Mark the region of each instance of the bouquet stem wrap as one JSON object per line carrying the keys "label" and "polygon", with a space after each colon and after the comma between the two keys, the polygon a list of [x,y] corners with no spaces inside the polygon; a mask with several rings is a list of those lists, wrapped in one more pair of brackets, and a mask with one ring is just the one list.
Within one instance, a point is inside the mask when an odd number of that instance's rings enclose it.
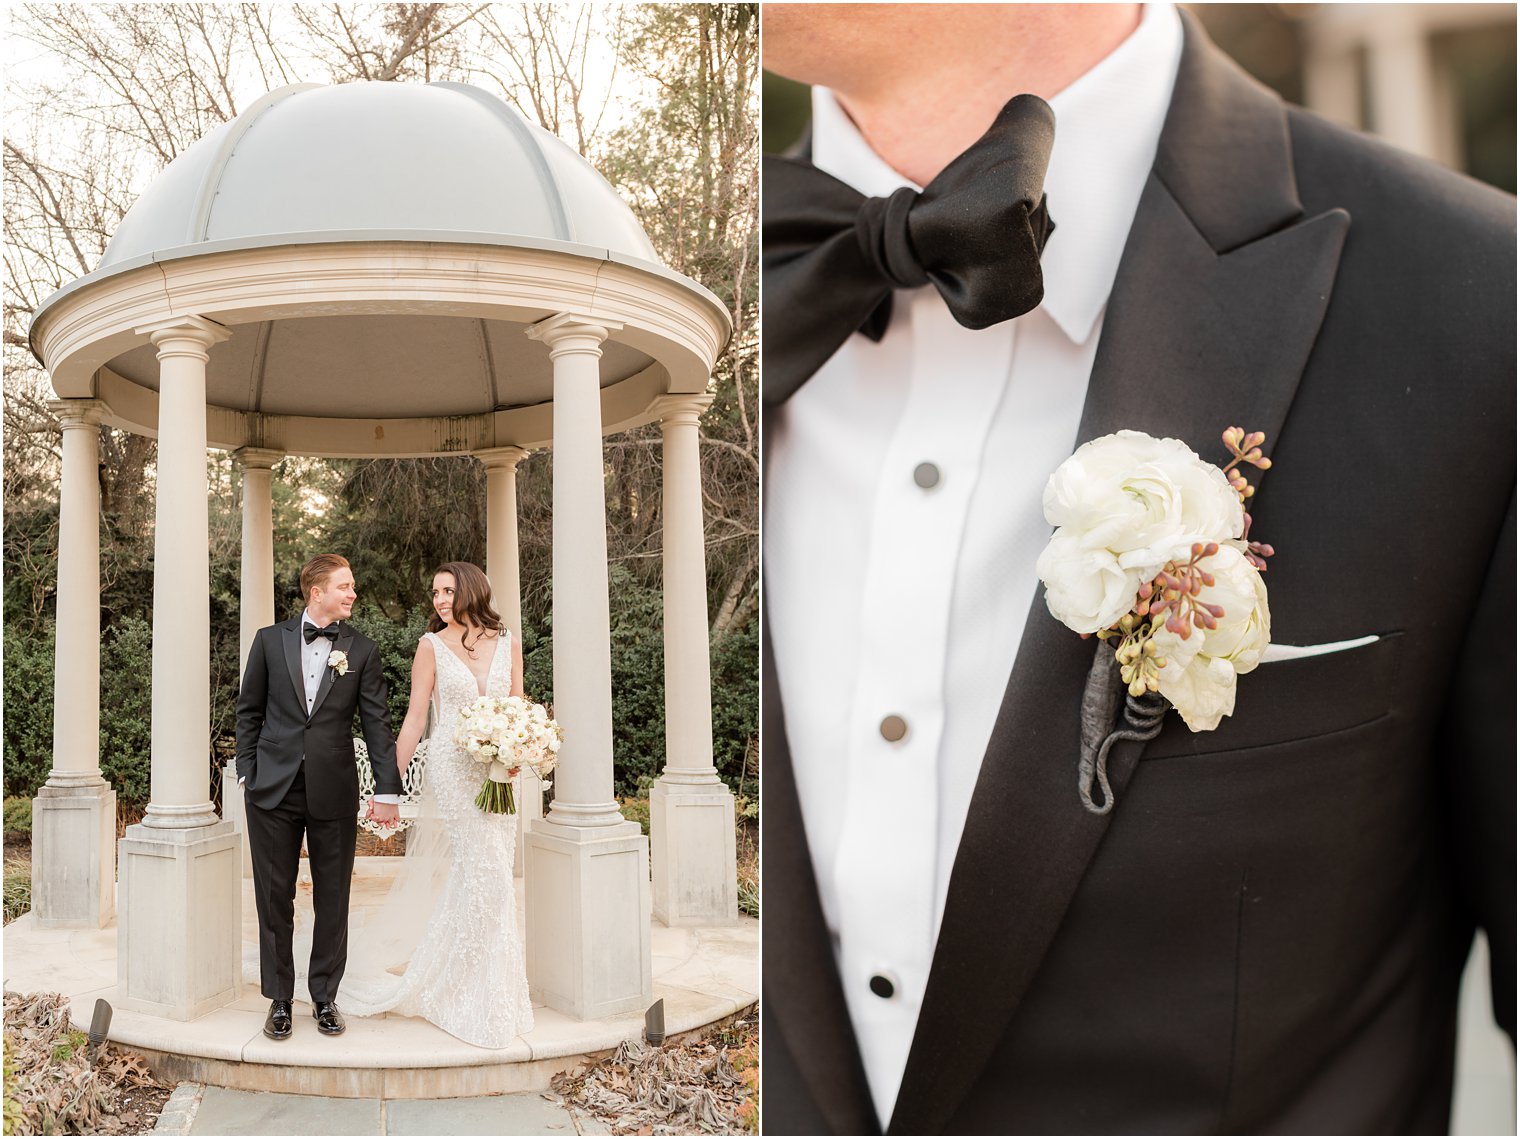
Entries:
{"label": "bouquet stem wrap", "polygon": [[509,770],[502,762],[492,762],[481,790],[475,801],[476,806],[487,813],[500,814],[515,814],[517,810]]}
{"label": "bouquet stem wrap", "polygon": [[517,810],[511,779],[524,767],[531,768],[541,780],[555,767],[563,733],[546,708],[515,696],[501,697],[487,696],[461,708],[455,731],[455,742],[474,759],[487,766],[487,774],[475,804],[482,811],[493,814],[514,814]]}

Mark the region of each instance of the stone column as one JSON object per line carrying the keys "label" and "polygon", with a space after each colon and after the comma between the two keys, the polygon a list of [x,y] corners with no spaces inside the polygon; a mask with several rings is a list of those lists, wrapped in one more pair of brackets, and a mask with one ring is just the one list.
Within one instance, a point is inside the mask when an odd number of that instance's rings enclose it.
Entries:
{"label": "stone column", "polygon": [[[504,447],[476,453],[487,472],[487,575],[492,583],[495,606],[517,642],[521,639],[521,596],[516,491],[517,466],[530,453],[519,447]],[[514,865],[515,876],[523,876],[526,862],[525,838],[534,821],[543,817],[543,791],[541,781],[530,771],[524,771],[520,781],[518,799],[518,824]]]}
{"label": "stone column", "polygon": [[609,601],[606,550],[605,487],[599,373],[602,340],[622,326],[567,313],[548,318],[529,329],[527,335],[548,345],[554,373],[553,605],[555,714],[566,733],[550,812],[528,832],[526,880],[527,971],[534,998],[580,1019],[595,1019],[645,1008],[652,1000],[649,912],[648,843],[638,824],[623,820],[613,796]]}
{"label": "stone column", "polygon": [[119,1007],[185,1021],[237,1000],[240,988],[241,895],[239,837],[232,822],[218,819],[209,795],[210,640],[205,369],[210,347],[231,336],[223,326],[197,316],[183,316],[136,329],[156,346],[160,363],[153,635],[151,777],[150,803],[143,822],[128,828],[120,844]]}
{"label": "stone column", "polygon": [[272,467],[285,456],[283,452],[245,447],[234,452],[233,456],[242,470],[242,519],[240,597],[240,670],[246,663],[249,648],[257,631],[274,623],[274,567],[272,521]]}
{"label": "stone column", "polygon": [[[279,451],[245,447],[234,452],[233,456],[242,471],[242,517],[240,595],[240,677],[245,668],[249,649],[256,631],[274,623],[274,576],[272,514],[272,466],[285,456]],[[240,834],[246,835],[246,810],[234,759],[223,766],[222,817],[234,823]],[[243,878],[251,878],[251,850],[244,840],[241,858]]]}
{"label": "stone column", "polygon": [[654,916],[669,926],[726,925],[737,922],[736,845],[733,795],[719,778],[713,760],[709,635],[698,421],[713,397],[704,394],[665,397],[656,404],[663,432],[663,568],[666,767],[650,792],[650,822]]}
{"label": "stone column", "polygon": [[1379,18],[1368,25],[1366,42],[1369,96],[1373,130],[1386,141],[1418,155],[1442,161],[1444,157],[1437,115],[1436,86],[1428,39],[1420,13],[1408,5],[1379,5]]}
{"label": "stone column", "polygon": [[63,435],[57,580],[53,766],[33,805],[34,852],[32,914],[41,928],[103,928],[115,917],[115,793],[100,771],[100,576],[98,434],[103,405],[92,399],[57,400],[48,405],[60,417]]}

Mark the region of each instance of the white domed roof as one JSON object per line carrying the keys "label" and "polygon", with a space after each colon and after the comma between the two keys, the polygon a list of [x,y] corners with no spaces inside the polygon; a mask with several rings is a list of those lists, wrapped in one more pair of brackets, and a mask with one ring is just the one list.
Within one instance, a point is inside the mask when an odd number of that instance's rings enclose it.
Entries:
{"label": "white domed roof", "polygon": [[653,263],[659,259],[636,217],[608,182],[572,149],[488,92],[458,83],[357,82],[332,86],[298,85],[273,91],[187,149],[160,174],[122,220],[92,279],[124,270],[151,259],[294,241],[397,240],[488,241],[496,245],[582,245]]}

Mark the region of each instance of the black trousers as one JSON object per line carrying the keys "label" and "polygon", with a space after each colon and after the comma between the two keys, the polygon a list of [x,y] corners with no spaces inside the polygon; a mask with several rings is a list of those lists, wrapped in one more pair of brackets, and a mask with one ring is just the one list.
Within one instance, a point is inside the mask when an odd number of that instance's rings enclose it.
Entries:
{"label": "black trousers", "polygon": [[303,833],[306,839],[313,886],[314,923],[312,952],[308,972],[308,990],[313,1003],[335,1000],[346,965],[350,885],[354,866],[357,813],[334,819],[308,818],[303,770],[277,807],[268,810],[246,803],[247,822],[260,935],[261,993],[268,999],[293,1000],[295,972],[292,945],[295,898]]}

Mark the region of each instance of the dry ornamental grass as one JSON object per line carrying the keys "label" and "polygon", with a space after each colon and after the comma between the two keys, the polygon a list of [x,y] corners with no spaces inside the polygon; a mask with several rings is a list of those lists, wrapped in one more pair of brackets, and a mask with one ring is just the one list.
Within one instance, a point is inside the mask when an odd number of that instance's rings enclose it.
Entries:
{"label": "dry ornamental grass", "polygon": [[68,1028],[68,1002],[62,995],[49,993],[20,994],[4,992],[4,1132],[8,1135],[82,1134],[93,1135],[139,1134],[151,1131],[171,1090],[154,1077],[141,1056],[107,1042],[96,1065],[90,1065],[86,1034]]}
{"label": "dry ornamental grass", "polygon": [[690,1043],[671,1043],[655,1048],[639,1040],[623,1041],[612,1055],[575,1076],[564,1072],[554,1078],[553,1088],[580,1109],[609,1124],[616,1135],[756,1134],[758,1086],[757,1054],[758,1036],[757,1017],[752,1009],[737,1020]]}

